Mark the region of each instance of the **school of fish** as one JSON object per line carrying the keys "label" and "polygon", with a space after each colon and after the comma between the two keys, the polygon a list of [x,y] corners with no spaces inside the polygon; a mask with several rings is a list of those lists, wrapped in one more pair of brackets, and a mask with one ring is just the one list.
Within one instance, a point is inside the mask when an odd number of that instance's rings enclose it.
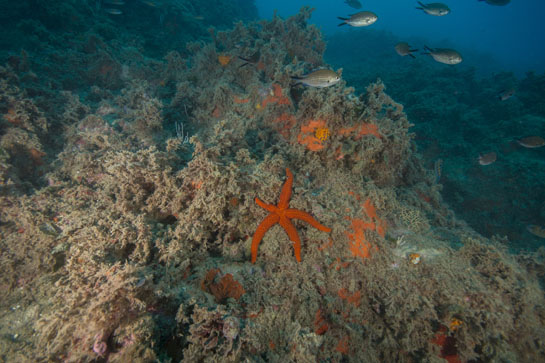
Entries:
{"label": "school of fish", "polygon": [[[425,45],[421,54],[428,55],[437,62],[453,66],[463,62],[463,57],[459,52],[453,49],[447,48],[431,48]],[[342,22],[338,26],[348,25],[355,27],[365,27],[373,24],[378,20],[378,16],[374,13],[370,11],[362,11],[343,17],[338,17]],[[442,17],[450,14],[451,10],[446,4],[437,2],[433,3],[425,3],[417,1],[416,9],[428,15]],[[531,149],[542,148],[545,144],[545,139],[540,136],[529,136],[514,140],[517,144],[524,148]],[[406,42],[399,42],[394,47],[395,51],[399,56],[404,57],[416,58],[415,54],[418,50],[410,45]],[[498,160],[498,155],[494,150],[480,154],[476,159],[479,165],[484,166],[488,166],[493,164]],[[513,86],[499,92],[497,99],[501,102],[505,102],[515,96],[516,90]],[[545,228],[537,225],[527,225],[527,231],[531,234],[540,238],[545,238]],[[477,0],[495,6],[504,6],[509,4],[511,0]],[[435,180],[438,183],[441,175],[441,168],[442,160],[440,159],[435,162],[434,168]],[[345,3],[353,8],[358,9],[362,7],[360,2],[356,0],[346,0]],[[321,87],[325,87],[338,82],[338,81],[326,84],[320,81]],[[304,83],[302,79],[300,82],[312,86],[311,82]],[[305,77],[313,78],[312,73]]]}

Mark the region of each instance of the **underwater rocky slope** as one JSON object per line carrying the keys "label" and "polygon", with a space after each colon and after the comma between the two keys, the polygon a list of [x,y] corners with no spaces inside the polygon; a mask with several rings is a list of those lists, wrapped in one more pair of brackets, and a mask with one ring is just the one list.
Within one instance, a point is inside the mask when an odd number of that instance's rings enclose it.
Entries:
{"label": "underwater rocky slope", "polygon": [[[545,135],[545,74],[528,73],[518,78],[512,72],[490,71],[499,68],[492,60],[471,50],[465,50],[464,55],[467,60],[455,67],[435,63],[427,56],[416,53],[416,59],[397,56],[393,46],[401,40],[385,31],[368,31],[333,35],[328,41],[326,61],[344,68],[346,82],[362,92],[369,83],[379,78],[387,85],[391,96],[404,105],[404,110],[415,127],[411,129],[416,135],[415,140],[426,167],[431,168],[438,160],[442,160],[442,172],[440,176],[443,197],[459,218],[468,222],[473,229],[488,237],[496,235],[508,237],[508,247],[514,251],[536,251],[542,244],[544,239],[529,232],[528,225],[545,225],[545,188],[543,183],[545,164],[545,148],[528,149],[520,145],[517,140],[534,135]],[[495,152],[498,160],[490,165],[479,165],[478,156],[488,152]],[[422,49],[423,39],[410,39],[411,46]],[[502,100],[500,95],[509,89],[514,94]]]}
{"label": "underwater rocky slope", "polygon": [[[162,61],[142,58],[129,64],[119,59],[120,69],[128,69],[115,88],[91,82],[89,92],[62,91],[30,95],[25,83],[33,68],[16,69],[8,63],[0,69],[0,137],[1,329],[0,350],[7,361],[302,361],[344,360],[349,361],[524,361],[544,359],[544,343],[543,255],[509,255],[502,240],[484,238],[455,217],[443,201],[433,173],[422,166],[403,106],[387,95],[383,82],[371,83],[360,95],[342,81],[336,86],[322,89],[290,87],[291,77],[322,67],[325,44],[317,28],[306,23],[312,11],[305,7],[295,17],[235,25],[230,31],[210,30],[210,41],[189,44],[184,55],[173,50]],[[269,213],[256,204],[255,198],[276,206],[286,202],[291,208],[306,212],[332,231],[326,232],[301,221],[293,223],[301,240],[300,263],[283,227],[273,226],[267,230],[252,264],[252,236]],[[238,56],[254,60],[246,66]]]}

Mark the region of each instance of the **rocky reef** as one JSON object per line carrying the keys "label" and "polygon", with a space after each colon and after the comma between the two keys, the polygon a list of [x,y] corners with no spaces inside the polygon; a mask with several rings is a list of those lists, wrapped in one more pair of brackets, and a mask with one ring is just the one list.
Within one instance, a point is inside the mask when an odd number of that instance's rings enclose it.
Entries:
{"label": "rocky reef", "polygon": [[[414,126],[415,140],[423,165],[431,169],[439,159],[442,163],[442,173],[438,176],[445,202],[454,210],[458,218],[465,220],[475,230],[486,237],[507,236],[509,249],[514,252],[535,251],[543,245],[543,238],[528,232],[528,225],[545,225],[545,190],[543,180],[545,148],[526,149],[516,141],[529,136],[545,134],[545,75],[530,71],[520,75],[505,71],[492,59],[470,50],[464,51],[468,59],[455,68],[434,63],[424,55],[417,54],[415,59],[398,57],[393,48],[400,39],[388,32],[377,30],[333,35],[329,38],[325,59],[334,65],[343,66],[346,81],[360,93],[379,76],[388,88],[389,95],[404,105],[404,109]],[[478,156],[492,151],[498,156],[495,163],[483,166],[478,163]],[[424,44],[422,39],[410,39],[411,45],[419,49]]]}
{"label": "rocky reef", "polygon": [[[345,82],[323,89],[291,87],[291,78],[324,66],[325,44],[317,27],[307,24],[312,9],[304,7],[296,16],[235,25],[231,30],[209,29],[209,41],[189,43],[185,52],[172,51],[162,60],[136,59],[114,87],[94,81],[101,68],[87,68],[89,93],[60,90],[45,107],[48,94],[29,94],[24,79],[33,69],[19,70],[8,64],[1,68],[0,99],[0,232],[1,236],[0,275],[0,349],[7,361],[117,362],[138,361],[398,361],[542,361],[544,352],[543,254],[509,255],[502,238],[486,239],[457,218],[444,202],[432,170],[425,168],[415,148],[410,122],[401,105],[388,96],[384,84],[378,79],[359,94]],[[301,242],[301,263],[296,259],[284,225],[268,228],[259,246],[256,263],[251,263],[252,236],[268,212],[256,205],[255,198],[276,206],[280,195],[289,200],[289,207],[305,212],[332,230],[328,233],[292,219]],[[284,188],[287,167],[294,173],[290,191]]]}

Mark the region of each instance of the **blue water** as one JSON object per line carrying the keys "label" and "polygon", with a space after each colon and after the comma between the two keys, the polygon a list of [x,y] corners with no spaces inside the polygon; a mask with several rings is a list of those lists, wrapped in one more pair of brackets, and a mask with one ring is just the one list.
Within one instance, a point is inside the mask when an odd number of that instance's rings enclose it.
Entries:
{"label": "blue water", "polygon": [[[311,19],[326,35],[331,35],[339,31],[344,32],[355,31],[347,27],[338,28],[337,16],[343,16],[364,10],[374,11],[380,19],[369,28],[357,31],[365,31],[369,29],[386,30],[402,39],[419,38],[429,42],[431,46],[440,47],[444,43],[463,52],[490,54],[502,68],[521,74],[529,70],[541,72],[545,71],[545,22],[543,18],[545,11],[545,2],[538,0],[514,0],[506,6],[492,6],[476,0],[445,1],[451,10],[450,14],[440,17],[430,16],[415,8],[418,2],[409,0],[363,0],[361,9],[357,10],[350,7],[341,0],[305,1],[280,0],[276,1],[256,0],[260,17],[270,18],[276,10],[278,15],[285,17],[295,14],[302,5],[310,5],[316,9]],[[484,70],[489,64],[479,64]]]}

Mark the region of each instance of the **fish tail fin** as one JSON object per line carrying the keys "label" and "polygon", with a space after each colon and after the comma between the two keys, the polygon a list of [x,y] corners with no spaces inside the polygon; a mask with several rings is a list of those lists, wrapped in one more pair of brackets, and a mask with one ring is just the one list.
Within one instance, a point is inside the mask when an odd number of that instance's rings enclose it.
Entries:
{"label": "fish tail fin", "polygon": [[346,21],[350,19],[349,18],[341,17],[336,17],[340,20]]}
{"label": "fish tail fin", "polygon": [[348,23],[344,22],[337,25],[339,26],[339,27],[347,24]]}
{"label": "fish tail fin", "polygon": [[292,81],[290,84],[290,87],[295,87],[293,86],[301,85],[302,83],[303,77],[297,76],[290,76],[290,77]]}
{"label": "fish tail fin", "polygon": [[414,52],[418,51],[418,49],[409,49],[410,52]]}
{"label": "fish tail fin", "polygon": [[238,67],[241,68],[247,65],[252,63],[249,59],[239,56],[237,57],[241,60],[245,62],[243,64]]}
{"label": "fish tail fin", "polygon": [[292,88],[295,87],[301,86],[304,84],[300,81],[302,80],[294,80],[294,82],[290,82],[289,86]]}
{"label": "fish tail fin", "polygon": [[415,55],[411,54],[410,52],[409,55],[409,56],[414,59],[416,58]]}
{"label": "fish tail fin", "polygon": [[423,50],[422,54],[426,54],[427,55],[431,54],[432,49],[425,45],[424,46],[424,52]]}
{"label": "fish tail fin", "polygon": [[415,7],[415,9],[424,10],[422,7]]}
{"label": "fish tail fin", "polygon": [[419,1],[416,2],[423,8],[427,7],[426,6],[426,5]]}

